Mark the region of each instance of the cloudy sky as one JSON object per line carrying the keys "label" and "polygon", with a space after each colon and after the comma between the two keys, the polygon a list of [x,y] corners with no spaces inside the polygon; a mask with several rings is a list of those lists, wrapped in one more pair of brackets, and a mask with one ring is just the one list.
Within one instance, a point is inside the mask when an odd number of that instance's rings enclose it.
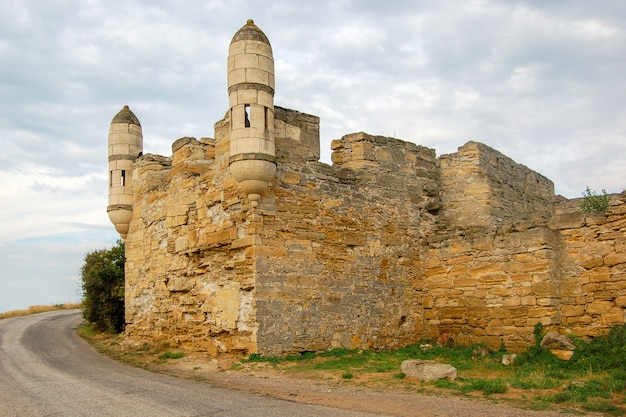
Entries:
{"label": "cloudy sky", "polygon": [[0,213],[0,312],[40,304],[80,300],[79,271],[86,251],[110,247],[118,237],[107,217],[107,130],[112,117],[127,103],[143,124],[144,152],[171,155],[171,142],[183,136],[213,137],[213,125],[227,111],[226,76],[227,49],[232,35],[251,17],[272,42],[276,64],[276,104],[321,117],[322,160],[330,163],[330,140],[358,131],[400,138],[436,149],[438,155],[453,152],[469,140],[481,141],[554,180],[557,193],[577,198],[586,187],[620,193],[626,186],[626,2],[602,0],[522,1],[354,1],[227,1],[3,0],[0,4]]}

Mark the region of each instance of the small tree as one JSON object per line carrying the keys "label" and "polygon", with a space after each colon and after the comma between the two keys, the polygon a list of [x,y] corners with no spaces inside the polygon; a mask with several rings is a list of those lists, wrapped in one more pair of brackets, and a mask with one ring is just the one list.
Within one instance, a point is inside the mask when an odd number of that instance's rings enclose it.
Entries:
{"label": "small tree", "polygon": [[610,201],[610,197],[603,188],[602,193],[603,194],[599,195],[594,191],[587,186],[585,191],[583,193],[583,199],[580,205],[582,211],[587,214],[594,213],[604,213],[608,209]]}
{"label": "small tree", "polygon": [[123,241],[119,240],[111,249],[96,250],[85,254],[84,263],[81,269],[83,298],[83,317],[88,321],[96,325],[99,330],[118,333],[124,329],[124,281],[125,249]]}

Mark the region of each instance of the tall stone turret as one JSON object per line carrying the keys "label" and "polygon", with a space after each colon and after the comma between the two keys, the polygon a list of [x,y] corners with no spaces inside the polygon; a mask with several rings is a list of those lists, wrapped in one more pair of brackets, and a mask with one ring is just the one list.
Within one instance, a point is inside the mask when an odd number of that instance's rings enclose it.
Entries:
{"label": "tall stone turret", "polygon": [[241,190],[247,195],[252,207],[258,206],[262,194],[268,189],[268,184],[274,177],[276,169],[274,131],[274,61],[270,42],[264,33],[250,19],[246,23],[233,37],[229,47],[228,64],[228,85],[230,116],[230,155],[229,162],[231,173],[238,182]]}
{"label": "tall stone turret", "polygon": [[108,138],[109,182],[109,203],[107,210],[110,219],[124,240],[128,231],[132,213],[133,192],[132,187],[132,167],[134,160],[143,152],[143,140],[140,122],[127,105],[114,117],[111,123]]}

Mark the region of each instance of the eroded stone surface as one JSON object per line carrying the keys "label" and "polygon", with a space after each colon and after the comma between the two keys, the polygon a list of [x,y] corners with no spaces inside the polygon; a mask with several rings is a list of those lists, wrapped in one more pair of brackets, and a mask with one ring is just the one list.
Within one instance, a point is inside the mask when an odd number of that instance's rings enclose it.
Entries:
{"label": "eroded stone surface", "polygon": [[575,345],[571,341],[567,336],[558,333],[553,331],[550,331],[543,337],[540,343],[540,347],[544,349],[554,349],[572,351],[576,349]]}
{"label": "eroded stone surface", "polygon": [[407,378],[417,379],[417,380],[426,382],[441,379],[447,379],[451,381],[455,381],[457,374],[457,370],[451,364],[443,364],[429,360],[406,360],[401,363],[401,371],[405,374]]}

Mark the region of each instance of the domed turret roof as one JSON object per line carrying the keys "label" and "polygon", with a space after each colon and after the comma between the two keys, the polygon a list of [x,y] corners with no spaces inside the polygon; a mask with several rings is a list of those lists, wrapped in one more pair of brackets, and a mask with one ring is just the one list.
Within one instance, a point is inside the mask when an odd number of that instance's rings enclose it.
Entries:
{"label": "domed turret roof", "polygon": [[113,118],[111,124],[118,123],[125,123],[134,124],[141,127],[139,120],[130,109],[128,105],[125,105],[123,109]]}
{"label": "domed turret roof", "polygon": [[237,32],[236,32],[231,41],[231,44],[238,41],[245,40],[253,40],[265,43],[270,45],[269,40],[265,34],[257,27],[252,19],[249,19],[246,24]]}

